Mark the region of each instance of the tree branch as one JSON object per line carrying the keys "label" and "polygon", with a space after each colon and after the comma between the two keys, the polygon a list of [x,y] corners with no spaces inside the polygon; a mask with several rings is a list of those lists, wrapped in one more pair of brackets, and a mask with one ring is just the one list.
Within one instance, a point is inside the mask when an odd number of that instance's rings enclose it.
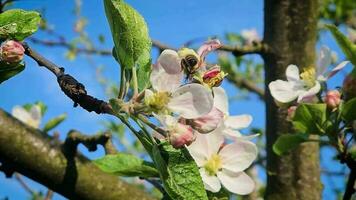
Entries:
{"label": "tree branch", "polygon": [[144,199],[153,199],[141,190],[129,184],[122,181],[116,176],[110,175],[103,172],[91,163],[89,159],[79,154],[73,158],[68,152],[64,145],[61,147],[50,145],[50,138],[43,135],[45,134],[27,126],[0,109],[0,163],[5,163],[14,170],[46,186],[52,190],[70,199],[93,200],[100,200],[135,199],[139,200]]}
{"label": "tree branch", "polygon": [[64,73],[64,68],[60,67],[48,60],[32,49],[25,42],[23,45],[25,49],[25,54],[27,55],[37,62],[39,66],[45,67],[53,73],[57,77],[57,81],[63,92],[70,98],[74,101],[74,107],[79,105],[86,110],[90,112],[94,111],[98,114],[104,113],[109,114],[113,113],[111,106],[107,102],[98,99],[90,95],[88,95],[84,85],[79,82],[74,78],[70,75]]}
{"label": "tree branch", "polygon": [[350,173],[348,179],[345,191],[343,198],[343,200],[350,200],[352,196],[356,191],[354,187],[356,179],[356,162],[349,153],[345,155],[343,155],[339,156],[340,161],[343,165],[345,163],[348,167],[350,169]]}

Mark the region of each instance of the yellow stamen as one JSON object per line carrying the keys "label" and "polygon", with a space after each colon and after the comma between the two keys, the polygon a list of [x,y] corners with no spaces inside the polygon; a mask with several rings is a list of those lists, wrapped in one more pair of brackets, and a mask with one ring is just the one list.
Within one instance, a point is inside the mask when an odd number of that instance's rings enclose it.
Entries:
{"label": "yellow stamen", "polygon": [[216,175],[216,174],[222,167],[222,162],[220,156],[217,154],[213,154],[204,166],[205,170],[207,171],[208,175],[212,176]]}
{"label": "yellow stamen", "polygon": [[167,111],[167,105],[169,101],[170,97],[168,92],[156,92],[151,96],[147,98],[145,98],[145,103],[153,112],[158,113],[163,113]]}
{"label": "yellow stamen", "polygon": [[309,67],[304,69],[303,73],[300,74],[302,81],[303,79],[308,87],[313,87],[315,84],[315,68],[313,67]]}

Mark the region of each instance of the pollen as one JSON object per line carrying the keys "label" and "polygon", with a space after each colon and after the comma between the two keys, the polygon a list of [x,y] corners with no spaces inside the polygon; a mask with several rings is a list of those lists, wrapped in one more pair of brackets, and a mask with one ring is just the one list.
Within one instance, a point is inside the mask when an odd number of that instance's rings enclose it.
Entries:
{"label": "pollen", "polygon": [[167,111],[167,105],[169,101],[169,93],[167,92],[156,92],[151,96],[146,99],[145,98],[145,103],[153,112],[158,113],[162,113],[166,111]]}
{"label": "pollen", "polygon": [[207,171],[208,175],[212,176],[216,175],[218,171],[222,168],[222,162],[220,156],[217,154],[213,154],[210,158],[206,163],[204,166],[205,170]]}
{"label": "pollen", "polygon": [[315,68],[313,67],[309,67],[307,68],[302,72],[300,76],[301,76],[301,79],[305,82],[307,86],[311,88],[312,87],[315,85]]}

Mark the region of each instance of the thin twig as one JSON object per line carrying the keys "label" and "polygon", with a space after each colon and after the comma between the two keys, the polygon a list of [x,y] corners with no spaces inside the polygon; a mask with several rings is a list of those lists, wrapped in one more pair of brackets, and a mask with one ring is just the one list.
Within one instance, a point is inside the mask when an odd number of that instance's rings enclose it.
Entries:
{"label": "thin twig", "polygon": [[15,178],[24,190],[31,194],[31,195],[35,194],[35,191],[30,188],[25,182],[22,178],[20,174],[19,173],[15,173]]}
{"label": "thin twig", "polygon": [[64,73],[64,68],[58,66],[47,59],[32,49],[30,48],[28,44],[24,43],[23,45],[25,49],[25,54],[27,55],[37,62],[39,66],[44,67],[49,70],[57,77],[57,81],[63,92],[70,98],[74,101],[74,107],[79,105],[86,110],[90,112],[94,111],[99,114],[104,113],[109,114],[113,114],[111,106],[107,102],[98,99],[92,96],[88,95],[85,89],[84,85],[79,82],[72,76]]}
{"label": "thin twig", "polygon": [[45,197],[44,200],[51,200],[53,196],[54,192],[52,190],[48,189]]}

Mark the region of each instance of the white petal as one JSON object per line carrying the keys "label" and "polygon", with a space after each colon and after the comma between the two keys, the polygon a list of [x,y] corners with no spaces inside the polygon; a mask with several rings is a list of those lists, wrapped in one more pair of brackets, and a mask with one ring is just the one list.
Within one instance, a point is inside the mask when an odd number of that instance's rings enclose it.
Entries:
{"label": "white petal", "polygon": [[255,184],[253,180],[246,174],[243,172],[238,173],[234,173],[228,172],[223,170],[223,171],[217,173],[218,178],[226,189],[233,193],[241,195],[245,195],[251,193],[255,188]]}
{"label": "white petal", "polygon": [[326,71],[329,66],[330,66],[332,59],[331,52],[329,48],[325,46],[322,46],[319,56],[317,66],[316,76],[323,75]]}
{"label": "white petal", "polygon": [[286,76],[288,81],[298,81],[300,80],[300,76],[298,67],[295,65],[289,65],[286,70]]}
{"label": "white petal", "polygon": [[178,88],[181,84],[181,83],[183,76],[183,71],[182,73],[174,74],[170,74],[166,73],[162,66],[158,65],[153,69],[151,74],[150,76],[150,80],[153,88],[157,91],[164,91],[171,92]]}
{"label": "white petal", "polygon": [[252,120],[252,116],[250,115],[238,115],[236,116],[230,116],[226,118],[225,122],[224,122],[226,127],[234,129],[242,129],[247,127],[251,124]]}
{"label": "white petal", "polygon": [[256,159],[257,155],[257,148],[255,144],[249,141],[243,140],[237,140],[225,146],[220,150],[219,154],[221,158],[222,164],[222,168],[228,170],[232,172],[239,172],[244,170],[251,165],[254,160]]}
{"label": "white petal", "polygon": [[207,89],[202,85],[193,83],[194,84],[188,84],[183,86],[179,88],[174,92],[170,101],[168,104],[168,107],[171,111],[176,112],[184,118],[188,119],[192,119],[197,118],[204,115],[208,113],[212,110],[213,106],[213,99],[211,91]]}
{"label": "white petal", "polygon": [[204,168],[200,168],[199,171],[205,187],[205,189],[215,193],[219,191],[221,189],[221,185],[219,180],[218,177],[214,176],[209,176],[206,172]]}
{"label": "white petal", "polygon": [[204,61],[206,56],[208,53],[217,49],[220,47],[221,47],[221,42],[217,39],[213,39],[215,40],[211,40],[206,42],[199,48],[197,52],[200,57],[202,61]]}
{"label": "white petal", "polygon": [[176,74],[181,72],[182,71],[180,62],[181,62],[177,52],[173,50],[169,49],[165,49],[160,55],[157,62],[161,65],[164,70],[169,74]]}
{"label": "white petal", "polygon": [[238,131],[230,129],[225,129],[223,132],[224,136],[229,139],[236,140],[251,140],[259,136],[259,134],[243,135]]}
{"label": "white petal", "polygon": [[31,116],[33,120],[40,121],[41,119],[42,113],[41,115],[41,110],[40,106],[36,105],[32,106],[32,107],[30,111]]}
{"label": "white petal", "polygon": [[342,62],[334,68],[333,68],[329,74],[328,75],[327,79],[331,78],[333,76],[338,72],[344,68],[349,62],[350,61],[344,61]]}
{"label": "white petal", "polygon": [[198,133],[194,142],[190,145],[187,148],[199,167],[203,166],[206,162],[211,156],[212,155],[218,153],[219,150],[224,141],[222,134],[214,134],[210,133],[206,134],[200,134]]}
{"label": "white petal", "polygon": [[308,98],[315,95],[320,91],[321,87],[319,82],[317,81],[315,81],[315,85],[307,91],[303,92],[304,93],[299,94],[297,102],[300,103],[303,99],[304,98]]}
{"label": "white petal", "polygon": [[225,91],[222,87],[215,87],[213,88],[214,100],[214,106],[224,113],[224,114],[228,114],[228,97]]}
{"label": "white petal", "polygon": [[277,81],[272,81],[269,85],[269,87],[271,94],[273,97],[273,98],[282,103],[286,103],[290,102],[294,100],[298,97],[299,94],[295,88],[295,84],[294,84],[291,82],[284,81],[280,80],[275,80]]}
{"label": "white petal", "polygon": [[26,124],[31,120],[31,116],[29,112],[22,107],[20,106],[15,106],[12,110],[12,115],[16,118],[22,122]]}

